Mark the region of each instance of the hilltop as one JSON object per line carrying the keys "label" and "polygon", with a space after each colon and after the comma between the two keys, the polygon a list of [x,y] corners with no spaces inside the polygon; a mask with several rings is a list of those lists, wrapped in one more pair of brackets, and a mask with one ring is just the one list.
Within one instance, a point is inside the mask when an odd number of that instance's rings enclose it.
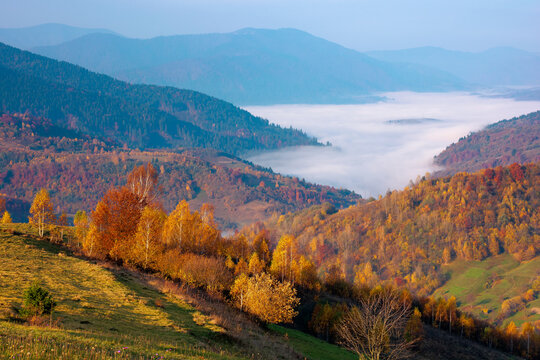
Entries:
{"label": "hilltop", "polygon": [[435,157],[435,164],[442,167],[438,174],[443,175],[466,171],[470,172],[492,167],[509,165],[515,162],[523,164],[528,163],[534,163],[540,161],[540,111],[507,120],[503,120],[488,126],[482,130],[470,134],[462,138],[458,142],[448,146],[445,150]]}
{"label": "hilltop", "polygon": [[317,141],[298,130],[282,128],[224,101],[194,91],[147,85],[134,85],[92,72],[78,66],[50,59],[11,47],[0,42],[0,111],[7,113],[27,113],[49,119],[56,124],[69,129],[84,132],[90,135],[107,138],[130,147],[143,149],[154,148],[197,147],[210,148],[237,155],[250,151],[270,149],[296,145],[320,145]]}

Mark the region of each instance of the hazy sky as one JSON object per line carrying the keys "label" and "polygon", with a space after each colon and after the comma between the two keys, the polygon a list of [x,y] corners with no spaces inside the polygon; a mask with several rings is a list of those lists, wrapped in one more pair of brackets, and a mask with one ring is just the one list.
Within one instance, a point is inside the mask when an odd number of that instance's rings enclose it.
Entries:
{"label": "hazy sky", "polygon": [[77,26],[107,28],[131,37],[150,37],[161,35],[233,31],[245,27],[258,27],[269,28],[294,27],[361,51],[404,48],[429,45],[461,50],[481,50],[496,46],[512,46],[540,53],[540,0],[534,0],[204,0],[0,0],[0,27],[20,27],[52,22]]}

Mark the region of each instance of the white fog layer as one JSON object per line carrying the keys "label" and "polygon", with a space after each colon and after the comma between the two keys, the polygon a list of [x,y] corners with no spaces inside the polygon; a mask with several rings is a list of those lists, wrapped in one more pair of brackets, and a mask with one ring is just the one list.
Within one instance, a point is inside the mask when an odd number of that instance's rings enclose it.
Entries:
{"label": "white fog layer", "polygon": [[389,101],[372,104],[350,105],[286,105],[245,107],[249,112],[267,119],[271,122],[282,126],[299,128],[323,142],[331,142],[333,147],[295,147],[251,156],[248,160],[284,174],[297,176],[313,182],[351,189],[365,197],[383,194],[389,189],[401,189],[418,176],[435,170],[432,158],[460,138],[489,124],[535,111],[540,109],[540,101],[515,101],[511,99],[482,97],[464,93],[422,93],[400,92],[385,94]]}

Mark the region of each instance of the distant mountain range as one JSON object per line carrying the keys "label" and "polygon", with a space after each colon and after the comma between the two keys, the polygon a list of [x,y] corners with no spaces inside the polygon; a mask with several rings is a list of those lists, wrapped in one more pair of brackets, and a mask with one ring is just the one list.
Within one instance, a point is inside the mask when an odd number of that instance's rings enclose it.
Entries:
{"label": "distant mountain range", "polygon": [[426,66],[448,72],[475,85],[493,86],[516,85],[540,85],[540,55],[508,47],[499,47],[476,53],[457,51],[452,51],[435,47],[420,47],[411,49],[392,51],[375,51],[366,53],[372,57],[384,61],[395,63],[406,63]]}
{"label": "distant mountain range", "polygon": [[393,51],[376,51],[361,53],[295,29],[281,29],[275,30],[246,28],[232,33],[166,36],[149,39],[130,39],[108,30],[79,28],[57,24],[48,24],[28,28],[14,29],[0,29],[0,41],[56,59],[65,61],[130,82],[172,86],[200,91],[241,105],[291,103],[362,103],[381,99],[376,93],[391,91],[439,91],[468,90],[488,87],[516,85],[540,86],[540,55],[508,47],[499,47],[476,53],[450,50],[434,47],[424,47]]}
{"label": "distant mountain range", "polygon": [[262,29],[244,29],[233,33],[171,36],[143,40],[127,38],[112,34],[94,33],[55,46],[35,47],[31,51],[53,58],[66,61],[131,82],[166,85],[197,90],[239,104],[314,103],[353,103],[373,100],[373,92],[405,90],[422,91],[437,91],[458,90],[466,88],[466,82],[448,73],[421,65],[409,64],[397,64],[380,61],[361,53],[295,29],[266,30]]}
{"label": "distant mountain range", "polygon": [[55,24],[51,23],[36,26],[20,28],[0,28],[0,41],[15,47],[27,50],[37,46],[48,46],[55,45],[78,38],[85,35],[95,33],[102,33],[115,34],[114,32],[106,29],[80,28],[61,24]]}
{"label": "distant mountain range", "polygon": [[298,130],[284,129],[221,100],[194,91],[147,85],[133,85],[91,72],[78,66],[50,59],[11,47],[0,43],[0,111],[11,113],[28,113],[50,119],[61,125],[96,136],[113,139],[128,146],[144,149],[152,148],[196,147],[211,148],[238,155],[247,151],[273,149],[285,146],[302,145],[318,145],[317,141]]}
{"label": "distant mountain range", "polygon": [[532,113],[511,119],[497,122],[488,126],[484,129],[470,134],[462,138],[456,143],[449,146],[435,158],[435,163],[444,168],[437,174],[442,175],[454,174],[462,171],[470,172],[477,171],[485,168],[510,165],[515,162],[523,164],[530,163],[538,163],[540,159],[540,111]]}

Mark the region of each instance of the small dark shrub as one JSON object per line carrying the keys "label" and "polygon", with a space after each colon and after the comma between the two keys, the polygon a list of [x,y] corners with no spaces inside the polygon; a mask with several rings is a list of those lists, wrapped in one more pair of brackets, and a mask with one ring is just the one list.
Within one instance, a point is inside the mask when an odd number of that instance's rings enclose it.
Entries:
{"label": "small dark shrub", "polygon": [[29,317],[42,315],[46,314],[50,314],[55,308],[56,304],[48,290],[47,290],[37,283],[35,283],[24,292],[23,306],[22,313]]}

